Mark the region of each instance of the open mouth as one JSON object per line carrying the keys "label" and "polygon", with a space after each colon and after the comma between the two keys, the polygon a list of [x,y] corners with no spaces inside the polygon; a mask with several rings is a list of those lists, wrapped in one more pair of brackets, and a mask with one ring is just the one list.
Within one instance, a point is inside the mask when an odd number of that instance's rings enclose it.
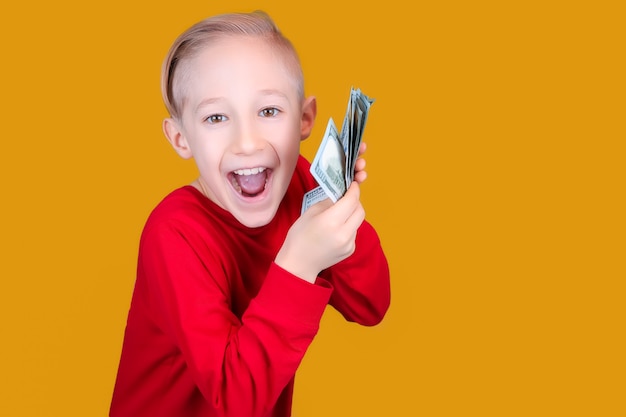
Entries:
{"label": "open mouth", "polygon": [[254,167],[254,168],[234,170],[229,176],[233,188],[245,197],[254,197],[262,193],[265,189],[268,182],[269,175],[271,171],[264,167]]}

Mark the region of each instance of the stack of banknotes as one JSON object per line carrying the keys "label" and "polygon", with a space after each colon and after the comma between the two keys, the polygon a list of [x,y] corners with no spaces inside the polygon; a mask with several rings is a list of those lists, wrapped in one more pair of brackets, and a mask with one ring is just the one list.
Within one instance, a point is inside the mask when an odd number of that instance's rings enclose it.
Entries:
{"label": "stack of banknotes", "polygon": [[327,198],[331,199],[334,203],[344,195],[347,189],[354,179],[355,167],[365,125],[370,108],[374,100],[362,93],[360,89],[351,88],[350,95],[345,116],[343,122],[341,132],[338,132],[332,117],[329,120],[321,144],[311,165],[311,173],[318,183],[318,187],[308,192],[304,196],[302,207],[302,212],[306,211],[312,205]]}

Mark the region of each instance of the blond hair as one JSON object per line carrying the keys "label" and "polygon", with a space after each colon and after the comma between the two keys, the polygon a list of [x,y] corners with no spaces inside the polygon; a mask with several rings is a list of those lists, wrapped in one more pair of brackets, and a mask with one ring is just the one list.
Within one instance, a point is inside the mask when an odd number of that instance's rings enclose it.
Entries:
{"label": "blond hair", "polygon": [[256,11],[249,13],[231,13],[214,16],[203,20],[193,25],[179,36],[172,45],[163,63],[161,75],[161,89],[164,103],[171,117],[180,119],[185,98],[185,92],[182,86],[188,75],[184,68],[184,63],[192,59],[208,45],[212,42],[225,37],[234,36],[248,36],[263,39],[279,53],[289,73],[293,77],[299,97],[304,99],[304,83],[302,69],[297,52],[290,41],[283,35],[269,15],[262,11]]}

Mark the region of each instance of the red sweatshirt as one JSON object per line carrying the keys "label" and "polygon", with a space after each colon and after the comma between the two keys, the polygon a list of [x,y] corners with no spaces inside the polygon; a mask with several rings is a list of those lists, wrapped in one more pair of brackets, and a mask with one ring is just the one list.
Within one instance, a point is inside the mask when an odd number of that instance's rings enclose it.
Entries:
{"label": "red sweatshirt", "polygon": [[290,415],[294,374],[317,331],[325,306],[329,303],[347,319],[365,325],[375,325],[383,318],[390,301],[388,265],[375,230],[365,221],[358,230],[355,254],[321,273],[313,285],[287,272],[273,262],[291,225],[299,217],[304,193],[317,185],[309,173],[309,162],[301,157],[286,195],[274,219],[268,225],[253,229],[243,226],[229,213],[213,203],[190,185],[175,190],[156,207],[147,220],[140,242],[137,277],[128,317],[120,362],[110,410],[110,417],[194,417],[198,416],[265,417],[285,417]]}

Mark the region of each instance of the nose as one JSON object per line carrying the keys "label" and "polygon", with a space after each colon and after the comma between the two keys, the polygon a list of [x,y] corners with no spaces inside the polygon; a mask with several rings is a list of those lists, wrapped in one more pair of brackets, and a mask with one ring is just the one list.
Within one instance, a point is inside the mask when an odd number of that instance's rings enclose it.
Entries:
{"label": "nose", "polygon": [[262,149],[265,142],[259,129],[255,125],[254,121],[243,121],[237,130],[235,139],[233,149],[236,154],[252,154]]}

